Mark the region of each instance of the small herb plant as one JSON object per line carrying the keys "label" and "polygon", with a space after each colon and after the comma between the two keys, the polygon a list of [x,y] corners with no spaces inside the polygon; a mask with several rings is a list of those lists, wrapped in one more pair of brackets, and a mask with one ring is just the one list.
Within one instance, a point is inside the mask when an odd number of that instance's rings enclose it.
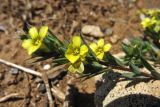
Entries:
{"label": "small herb plant", "polygon": [[[38,29],[34,27],[30,27],[27,33],[21,36],[22,43],[22,47],[27,50],[28,54],[32,56],[37,57],[41,56],[41,60],[45,60],[52,57],[54,63],[56,63],[55,67],[56,66],[63,65],[65,64],[66,70],[72,73],[77,73],[81,75],[86,79],[101,73],[106,73],[112,70],[120,70],[124,72],[120,74],[123,78],[132,79],[141,79],[145,78],[160,79],[160,72],[155,69],[154,65],[160,63],[160,21],[160,10],[156,9],[157,10],[143,10],[142,13],[145,17],[142,19],[141,24],[144,30],[144,37],[138,38],[134,38],[126,43],[122,43],[122,51],[126,54],[121,58],[119,59],[115,57],[109,51],[112,46],[108,42],[106,45],[104,39],[99,39],[95,44],[95,42],[88,44],[84,39],[82,34],[79,36],[73,36],[70,42],[64,41],[60,41],[51,31],[47,26],[43,26]],[[147,72],[142,69],[147,68]]]}

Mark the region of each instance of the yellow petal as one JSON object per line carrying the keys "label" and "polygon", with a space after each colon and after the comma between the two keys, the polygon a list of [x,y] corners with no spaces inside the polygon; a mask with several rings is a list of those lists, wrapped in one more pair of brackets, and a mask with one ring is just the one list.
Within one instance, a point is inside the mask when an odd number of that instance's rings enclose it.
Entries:
{"label": "yellow petal", "polygon": [[22,47],[26,49],[27,49],[29,55],[30,55],[40,48],[41,44],[42,43],[40,43],[36,45],[34,45],[32,39],[27,39],[29,40],[24,40],[22,43]]}
{"label": "yellow petal", "polygon": [[75,69],[73,65],[71,65],[68,67],[68,71],[72,73],[76,73],[77,69]]}
{"label": "yellow petal", "polygon": [[80,48],[80,55],[84,55],[87,54],[88,50],[88,49],[86,45],[82,45]]}
{"label": "yellow petal", "polygon": [[78,69],[77,70],[78,73],[83,73],[84,69],[84,65],[81,61],[81,63]]}
{"label": "yellow petal", "polygon": [[23,48],[26,49],[30,48],[31,47],[33,42],[32,39],[26,39],[28,40],[23,40],[22,45]]}
{"label": "yellow petal", "polygon": [[74,63],[81,57],[78,55],[74,55],[69,53],[65,53],[65,57],[72,63]]}
{"label": "yellow petal", "polygon": [[38,32],[36,27],[31,27],[29,30],[29,35],[30,35],[32,39],[36,39],[38,36]]}
{"label": "yellow petal", "polygon": [[76,48],[80,48],[81,43],[81,39],[80,36],[73,36],[72,41],[73,47]]}
{"label": "yellow petal", "polygon": [[39,31],[39,35],[41,39],[45,38],[47,35],[48,30],[48,26],[42,26]]}
{"label": "yellow petal", "polygon": [[104,52],[103,52],[97,55],[97,57],[98,59],[102,60],[104,55]]}
{"label": "yellow petal", "polygon": [[90,48],[91,48],[93,52],[97,52],[96,51],[98,47],[96,43],[92,43],[90,44]]}
{"label": "yellow petal", "polygon": [[103,51],[106,52],[110,50],[111,46],[111,44],[105,44],[103,48]]}
{"label": "yellow petal", "polygon": [[28,54],[31,55],[32,54],[39,49],[40,45],[36,45],[36,46],[33,45],[32,47],[28,48]]}
{"label": "yellow petal", "polygon": [[72,73],[77,73],[75,72],[82,73],[83,73],[84,70],[84,66],[82,62],[77,62],[79,63],[76,63],[72,65],[69,66],[68,71]]}
{"label": "yellow petal", "polygon": [[104,45],[104,39],[99,39],[97,43],[98,45],[98,47],[103,47]]}

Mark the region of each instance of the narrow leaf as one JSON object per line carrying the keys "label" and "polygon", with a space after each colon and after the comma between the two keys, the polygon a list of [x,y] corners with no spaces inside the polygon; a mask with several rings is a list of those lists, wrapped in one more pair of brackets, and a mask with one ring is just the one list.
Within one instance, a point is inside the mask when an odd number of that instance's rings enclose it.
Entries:
{"label": "narrow leaf", "polygon": [[131,71],[132,71],[136,74],[138,75],[141,74],[140,69],[138,67],[131,63],[129,67],[130,67]]}
{"label": "narrow leaf", "polygon": [[160,79],[160,73],[157,72],[146,60],[142,57],[141,56],[141,60],[144,66],[150,71],[152,75],[158,79]]}

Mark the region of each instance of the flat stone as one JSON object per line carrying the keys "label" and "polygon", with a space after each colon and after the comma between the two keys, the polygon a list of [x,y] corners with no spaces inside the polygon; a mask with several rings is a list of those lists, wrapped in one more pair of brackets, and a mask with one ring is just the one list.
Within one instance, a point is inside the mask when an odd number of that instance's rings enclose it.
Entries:
{"label": "flat stone", "polygon": [[81,30],[83,34],[88,35],[95,37],[104,37],[104,35],[99,26],[90,25],[86,25],[84,26],[83,26],[82,30]]}

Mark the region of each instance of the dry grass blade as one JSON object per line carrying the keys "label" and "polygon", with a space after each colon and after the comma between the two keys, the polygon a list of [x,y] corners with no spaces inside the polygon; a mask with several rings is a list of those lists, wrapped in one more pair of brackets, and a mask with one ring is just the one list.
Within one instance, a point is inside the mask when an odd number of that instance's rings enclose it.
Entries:
{"label": "dry grass blade", "polygon": [[45,84],[46,89],[49,102],[50,106],[50,107],[54,107],[54,104],[51,92],[48,79],[46,72],[44,72],[42,78]]}
{"label": "dry grass blade", "polygon": [[63,92],[56,87],[54,86],[52,86],[51,90],[54,96],[60,100],[63,101],[65,100],[65,96]]}
{"label": "dry grass blade", "polygon": [[4,102],[12,98],[22,98],[22,96],[18,96],[21,94],[17,93],[12,93],[10,94],[5,96],[1,98],[0,99],[0,103]]}
{"label": "dry grass blade", "polygon": [[42,77],[42,74],[33,70],[32,70],[28,68],[23,67],[19,65],[17,65],[13,63],[6,61],[2,59],[0,59],[0,63],[6,64],[7,65],[18,69],[26,72],[30,74],[32,74],[39,77]]}

